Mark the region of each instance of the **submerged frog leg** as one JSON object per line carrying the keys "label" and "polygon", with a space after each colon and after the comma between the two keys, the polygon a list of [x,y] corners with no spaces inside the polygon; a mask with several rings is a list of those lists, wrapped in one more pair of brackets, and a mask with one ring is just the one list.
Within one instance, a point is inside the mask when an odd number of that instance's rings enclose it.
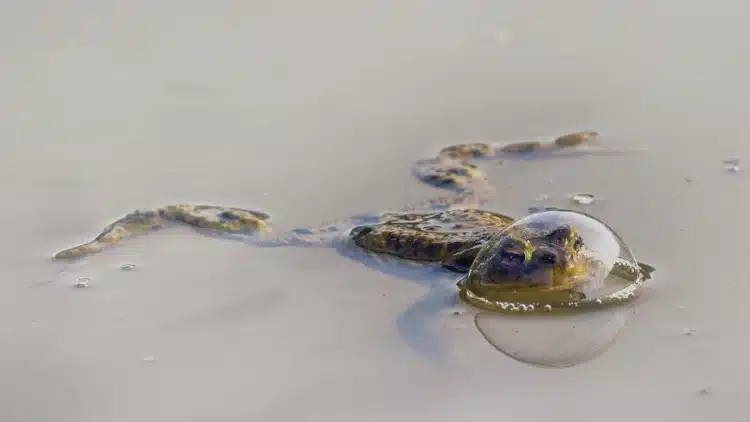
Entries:
{"label": "submerged frog leg", "polygon": [[270,228],[265,221],[270,217],[266,214],[261,212],[237,208],[205,205],[192,205],[183,204],[167,206],[152,210],[138,210],[128,214],[109,225],[97,236],[91,241],[59,252],[53,257],[57,259],[64,259],[77,258],[97,252],[135,236],[164,228],[172,223],[183,223],[196,228],[203,229],[219,234],[235,234],[246,235],[258,233],[269,232]]}
{"label": "submerged frog leg", "polygon": [[579,146],[590,143],[599,136],[599,132],[589,131],[584,131],[561,136],[549,142],[529,141],[525,141],[495,145],[494,146],[501,154],[525,154],[542,151],[546,151],[559,150]]}
{"label": "submerged frog leg", "polygon": [[651,273],[656,270],[653,266],[640,262],[637,263],[639,268],[637,270],[624,262],[616,262],[611,270],[611,274],[621,278],[626,281],[631,282],[639,281],[639,279],[646,280],[651,279]]}
{"label": "submerged frog leg", "polygon": [[532,160],[546,158],[572,158],[584,156],[611,156],[644,151],[644,148],[618,148],[602,145],[598,145],[599,133],[592,131],[583,131],[558,137],[551,141],[544,142],[532,141],[527,141],[499,144],[490,144],[496,152],[496,158],[513,160],[511,159]]}
{"label": "submerged frog leg", "polygon": [[489,182],[485,173],[470,161],[474,159],[491,157],[495,155],[495,149],[491,145],[483,143],[468,143],[450,146],[442,149],[436,158],[418,160],[413,166],[412,173],[420,180],[435,187],[454,191],[454,194],[433,199],[417,204],[402,208],[399,212],[430,212],[464,208],[477,208],[488,201],[495,194],[495,189]]}
{"label": "submerged frog leg", "polygon": [[413,174],[420,180],[433,186],[454,191],[454,194],[433,199],[401,209],[404,212],[426,212],[465,208],[478,208],[495,195],[495,189],[486,176],[472,161],[492,159],[534,159],[548,157],[573,157],[581,155],[608,155],[634,151],[608,148],[590,148],[600,133],[592,131],[583,131],[560,136],[550,141],[527,141],[508,143],[482,143],[476,142],[453,145],[443,148],[434,158],[418,160],[413,167]]}
{"label": "submerged frog leg", "polygon": [[258,246],[268,247],[281,246],[319,246],[324,247],[333,246],[333,244],[344,239],[346,233],[353,227],[363,224],[370,224],[380,222],[380,216],[376,215],[359,215],[344,219],[331,221],[313,226],[297,228],[278,234],[272,238],[264,239],[254,242]]}
{"label": "submerged frog leg", "polygon": [[352,228],[358,226],[379,223],[397,214],[405,215],[420,212],[432,212],[460,208],[476,208],[487,201],[494,193],[494,189],[489,183],[485,174],[475,165],[467,161],[471,159],[491,156],[495,152],[488,144],[471,143],[445,147],[436,158],[417,161],[413,168],[414,175],[423,181],[434,186],[454,191],[455,194],[432,199],[417,204],[386,212],[352,217],[305,228],[298,228],[281,234],[273,239],[261,241],[260,246],[284,246],[289,245],[306,246],[327,245],[342,238],[344,234]]}

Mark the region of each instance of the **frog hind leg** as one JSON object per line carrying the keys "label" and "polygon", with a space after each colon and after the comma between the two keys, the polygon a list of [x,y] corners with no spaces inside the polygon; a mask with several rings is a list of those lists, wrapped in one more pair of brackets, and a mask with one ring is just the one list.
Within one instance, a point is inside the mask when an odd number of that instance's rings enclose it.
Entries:
{"label": "frog hind leg", "polygon": [[254,242],[255,245],[265,247],[291,246],[306,247],[333,247],[340,246],[340,242],[345,241],[347,233],[354,227],[361,225],[373,224],[378,223],[381,219],[380,214],[363,214],[352,216],[348,218],[325,222],[317,225],[297,228],[283,232],[271,238],[264,239]]}
{"label": "frog hind leg", "polygon": [[486,174],[470,161],[479,158],[490,158],[496,155],[494,147],[488,144],[480,143],[456,144],[445,148],[435,157],[416,161],[412,168],[413,175],[421,181],[429,185],[454,192],[452,195],[443,196],[405,207],[398,212],[433,212],[464,208],[476,208],[487,202],[495,194],[495,189],[489,182]]}
{"label": "frog hind leg", "polygon": [[270,228],[266,222],[270,215],[260,212],[238,208],[207,205],[171,205],[151,210],[138,210],[124,216],[107,226],[93,240],[61,251],[54,255],[54,259],[77,259],[103,250],[133,237],[162,229],[172,225],[180,223],[215,234],[238,235],[248,236],[254,234],[270,232]]}
{"label": "frog hind leg", "polygon": [[454,191],[454,194],[429,200],[403,209],[406,212],[427,212],[463,208],[478,208],[489,200],[495,193],[495,189],[489,181],[487,176],[472,162],[477,160],[508,159],[534,159],[548,157],[607,154],[618,154],[623,152],[609,148],[595,149],[590,148],[600,134],[593,131],[584,131],[560,136],[547,142],[525,141],[509,143],[494,143],[472,142],[453,145],[443,148],[435,157],[416,161],[412,169],[413,174],[421,181],[433,186]]}
{"label": "frog hind leg", "polygon": [[350,230],[355,227],[376,224],[400,214],[428,213],[458,208],[475,208],[484,203],[494,194],[494,188],[488,183],[486,175],[475,165],[469,162],[470,159],[493,156],[494,150],[487,144],[470,143],[445,147],[435,158],[418,160],[412,167],[412,173],[420,180],[430,185],[452,191],[453,194],[427,200],[423,202],[384,212],[358,215],[313,226],[290,230],[271,239],[263,240],[256,244],[264,246],[337,246],[339,241],[345,241]]}

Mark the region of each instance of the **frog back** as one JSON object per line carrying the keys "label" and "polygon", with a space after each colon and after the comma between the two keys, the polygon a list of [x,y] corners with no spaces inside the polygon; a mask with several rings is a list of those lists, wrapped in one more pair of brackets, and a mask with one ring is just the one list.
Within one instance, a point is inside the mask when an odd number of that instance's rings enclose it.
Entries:
{"label": "frog back", "polygon": [[494,234],[510,225],[515,219],[502,214],[474,209],[456,209],[439,212],[422,214],[410,213],[396,213],[384,214],[378,223],[354,227],[348,235],[356,245],[371,252],[389,254],[403,259],[423,261],[439,261],[463,249],[474,247],[487,241]]}

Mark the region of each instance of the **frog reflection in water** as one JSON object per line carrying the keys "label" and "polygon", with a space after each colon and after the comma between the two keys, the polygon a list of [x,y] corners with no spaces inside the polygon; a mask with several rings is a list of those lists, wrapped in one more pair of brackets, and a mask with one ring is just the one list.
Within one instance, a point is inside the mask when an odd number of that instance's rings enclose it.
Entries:
{"label": "frog reflection in water", "polygon": [[[55,255],[55,259],[75,259],[104,249],[133,236],[164,228],[174,224],[185,224],[216,235],[239,237],[257,246],[330,245],[341,241],[370,255],[395,257],[403,261],[423,264],[438,263],[441,267],[460,273],[468,273],[480,251],[490,247],[497,251],[482,275],[484,286],[516,287],[541,292],[567,292],[566,301],[586,298],[580,287],[590,261],[583,256],[585,246],[582,238],[570,224],[561,224],[535,235],[517,236],[510,232],[498,235],[517,220],[503,214],[479,209],[496,191],[486,176],[472,161],[483,159],[504,159],[607,154],[615,150],[593,147],[597,132],[580,132],[559,137],[549,142],[521,142],[501,144],[469,143],[446,147],[434,158],[417,160],[412,171],[417,178],[432,185],[453,191],[450,195],[394,211],[370,216],[353,217],[303,229],[298,229],[272,236],[267,214],[259,211],[212,205],[171,205],[151,210],[140,210],[126,215],[108,226],[93,241],[61,251]],[[642,263],[636,268],[614,267],[627,279],[633,281],[649,277],[653,267]]]}

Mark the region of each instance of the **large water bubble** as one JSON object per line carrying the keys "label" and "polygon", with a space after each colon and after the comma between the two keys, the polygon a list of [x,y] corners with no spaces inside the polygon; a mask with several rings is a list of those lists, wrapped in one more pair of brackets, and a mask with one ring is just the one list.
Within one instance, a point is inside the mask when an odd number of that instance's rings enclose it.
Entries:
{"label": "large water bubble", "polygon": [[618,234],[598,219],[579,212],[563,210],[548,210],[523,217],[497,234],[479,252],[466,277],[460,284],[460,296],[467,302],[481,309],[505,312],[527,312],[534,311],[549,312],[563,309],[597,307],[625,301],[635,296],[653,268],[637,262],[630,250]]}
{"label": "large water bubble", "polygon": [[600,356],[610,348],[626,325],[629,314],[628,309],[610,308],[599,312],[589,313],[577,313],[561,315],[535,315],[533,319],[526,315],[503,315],[492,312],[480,312],[475,317],[475,325],[483,336],[495,349],[514,360],[530,365],[547,368],[567,368],[588,362]]}
{"label": "large water bubble", "polygon": [[[518,361],[537,366],[559,368],[581,364],[599,356],[611,346],[626,323],[628,310],[616,307],[596,312],[577,312],[625,302],[635,297],[644,281],[649,278],[654,268],[638,262],[620,236],[604,223],[586,214],[563,210],[547,210],[522,218],[498,234],[478,253],[466,278],[460,285],[460,297],[483,311],[476,315],[475,324],[486,340],[502,353]],[[535,314],[536,318],[527,318],[528,314]]]}

